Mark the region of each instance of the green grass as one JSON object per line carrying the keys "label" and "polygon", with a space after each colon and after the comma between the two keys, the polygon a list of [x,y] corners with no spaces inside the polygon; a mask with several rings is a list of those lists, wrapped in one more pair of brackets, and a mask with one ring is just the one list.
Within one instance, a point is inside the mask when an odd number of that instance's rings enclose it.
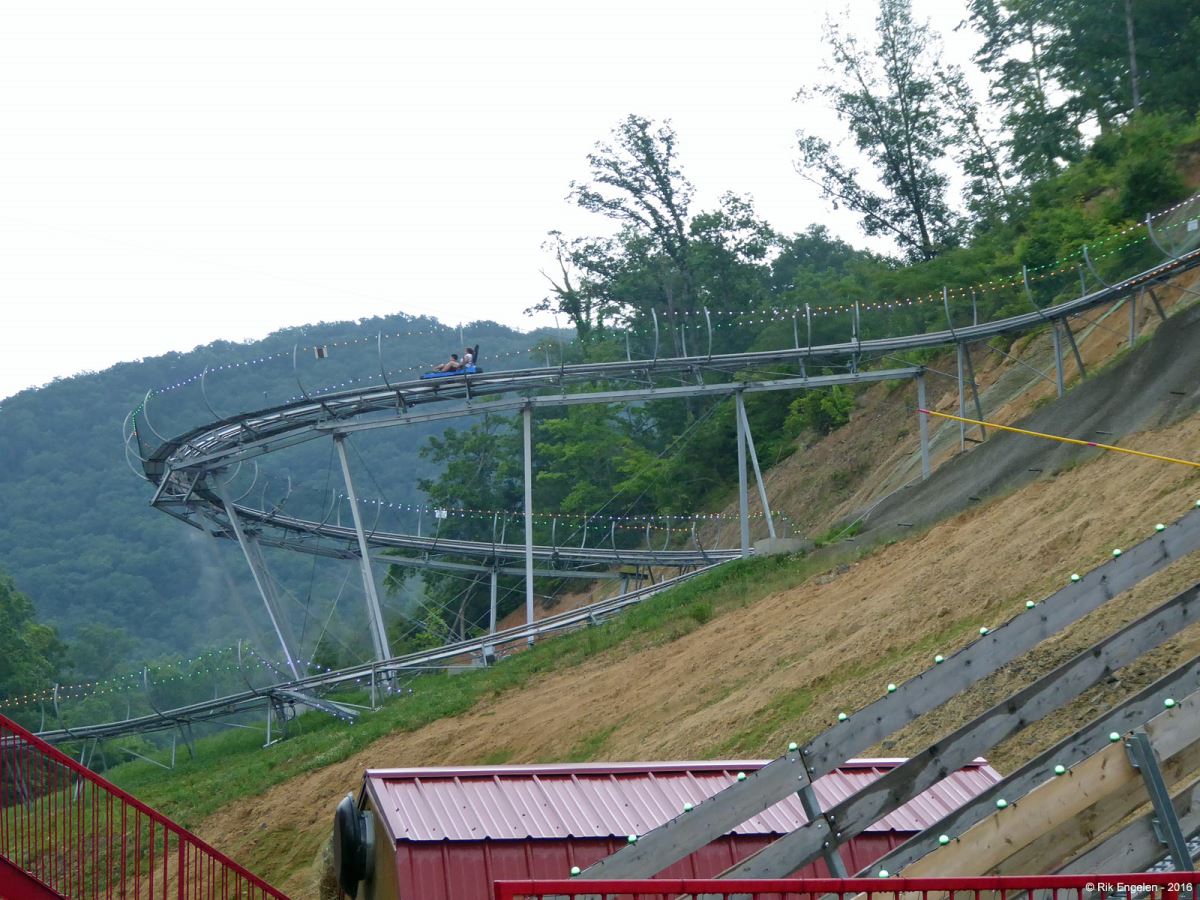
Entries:
{"label": "green grass", "polygon": [[[414,731],[437,720],[464,714],[483,700],[518,690],[543,674],[570,669],[609,651],[625,655],[679,639],[712,619],[743,608],[773,592],[787,589],[862,553],[844,546],[808,556],[783,556],[735,561],[680,585],[629,610],[609,622],[544,641],[489,668],[452,676],[427,675],[410,682],[411,692],[390,700],[374,713],[364,713],[351,727],[314,712],[293,720],[288,738],[264,750],[262,732],[239,728],[198,740],[195,760],[180,749],[175,770],[168,771],[137,759],[106,772],[112,781],[189,827],[219,808],[300,775],[346,759],[386,735]],[[613,729],[582,736],[569,754],[574,761],[600,754]],[[510,760],[514,751],[503,747],[475,762],[495,764]]]}

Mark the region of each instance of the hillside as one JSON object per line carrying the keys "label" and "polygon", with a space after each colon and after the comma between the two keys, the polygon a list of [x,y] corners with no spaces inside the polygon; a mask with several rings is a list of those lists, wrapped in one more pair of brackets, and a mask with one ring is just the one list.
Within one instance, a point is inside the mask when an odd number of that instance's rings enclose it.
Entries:
{"label": "hillside", "polygon": [[[356,788],[364,767],[573,760],[776,756],[788,740],[801,740],[877,697],[888,681],[902,681],[927,667],[934,652],[949,653],[974,639],[979,627],[1005,621],[1066,580],[1190,509],[1200,494],[1200,479],[1194,469],[1001,434],[954,458],[946,445],[957,444],[957,427],[940,434],[942,464],[929,483],[897,493],[877,507],[865,532],[805,559],[755,561],[692,593],[675,615],[612,646],[594,631],[545,643],[524,677],[498,681],[492,690],[470,676],[415,683],[418,694],[395,707],[417,704],[428,686],[462,684],[450,715],[430,720],[425,712],[368,746],[326,730],[254,755],[251,794],[193,822],[202,834],[301,898],[314,896],[319,858],[336,798]],[[1184,351],[1200,336],[1200,309],[1176,289],[1169,328],[1143,323],[1154,335],[1106,364],[1091,367],[1117,349],[1099,333],[1081,346],[1093,374],[1058,402],[1028,391],[984,407],[988,415],[1007,422],[1037,406],[1033,420],[1047,431],[1069,431],[1100,416],[1121,445],[1189,458],[1200,436],[1200,357]],[[859,466],[860,487],[810,519],[822,527],[905,481],[915,445],[910,398],[877,387],[863,397],[850,424],[805,450],[771,476],[794,516],[804,516],[799,500],[835,467]],[[1158,574],[873,751],[885,755],[905,755],[1200,577],[1200,559],[1188,558]],[[1200,653],[1200,630],[1190,629],[1056,715],[997,748],[991,761],[1004,772],[1180,659]],[[216,767],[201,760],[162,778],[138,766],[115,771],[118,778],[184,816],[244,764],[233,760]],[[1020,365],[1007,362],[980,370],[994,393]],[[1026,364],[1044,351],[1036,334],[1009,350]],[[892,453],[880,453],[880,441],[895,445]]]}

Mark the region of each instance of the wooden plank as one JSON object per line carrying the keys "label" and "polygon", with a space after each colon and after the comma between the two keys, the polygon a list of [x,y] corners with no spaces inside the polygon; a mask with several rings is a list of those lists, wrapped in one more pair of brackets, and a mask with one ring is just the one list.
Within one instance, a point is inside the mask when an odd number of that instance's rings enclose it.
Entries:
{"label": "wooden plank", "polygon": [[[1058,870],[1057,874],[1121,873],[1144,871],[1165,856],[1166,851],[1152,824],[1154,814],[1152,810],[1079,855]],[[1173,804],[1184,834],[1190,834],[1200,829],[1200,778],[1196,778],[1173,796]]]}
{"label": "wooden plank", "polygon": [[[1132,813],[1147,805],[1148,795],[1140,773],[1136,773],[1136,778],[1101,799],[1078,816],[1043,834],[1041,838],[1016,852],[988,874],[1009,875],[1053,871],[1061,867],[1094,843]],[[1182,772],[1191,773],[1200,767],[1200,740],[1182,750],[1163,766],[1165,776],[1171,781],[1177,780]],[[1114,746],[1121,751],[1125,749],[1123,743]],[[1167,852],[1163,847],[1160,856]]]}
{"label": "wooden plank", "polygon": [[1200,689],[1200,659],[1194,659],[1182,665],[1095,719],[1076,732],[1045,751],[991,787],[981,792],[971,801],[886,855],[873,867],[863,870],[859,875],[868,875],[879,867],[898,872],[936,847],[939,834],[961,834],[992,813],[994,800],[999,797],[1022,796],[1051,777],[1055,764],[1069,765],[1108,745],[1107,735],[1113,731],[1124,732],[1140,726],[1162,710],[1162,697],[1186,696]]}
{"label": "wooden plank", "polygon": [[814,779],[829,773],[841,763],[877,743],[1031,649],[1045,639],[1071,625],[1106,602],[1182,556],[1200,548],[1200,509],[1183,517],[1160,534],[1156,534],[1083,576],[1079,582],[1068,583],[1031,611],[1018,616],[977,641],[898,687],[896,693],[884,696],[853,715],[847,721],[827,730],[804,747],[805,760]]}
{"label": "wooden plank", "polygon": [[[904,877],[1000,874],[1015,874],[1005,862],[1013,858],[1023,871],[1045,871],[1054,867],[1053,858],[1064,854],[1062,862],[1071,857],[1066,847],[1054,846],[1054,840],[1065,841],[1088,828],[1094,836],[1103,821],[1114,823],[1147,800],[1139,773],[1130,764],[1123,741],[1113,743],[1072,768],[1067,775],[1046,782],[1021,799],[1009,798],[1009,808],[998,810],[947,845],[932,852],[903,870]],[[1200,692],[1153,719],[1145,726],[1166,771],[1179,756],[1179,765],[1200,765]],[[1020,853],[1036,842],[1040,851]]]}
{"label": "wooden plank", "polygon": [[[848,798],[826,811],[829,820],[837,823],[838,842],[848,841],[866,828],[1011,735],[1066,704],[1117,669],[1123,667],[1200,618],[1200,584],[1194,585],[994,706]],[[828,829],[812,816],[809,822],[722,873],[722,877],[751,878],[783,877],[816,859],[826,848]]]}
{"label": "wooden plank", "polygon": [[[833,771],[837,766],[935,708],[1145,578],[1200,547],[1200,510],[1195,510],[1169,526],[1054,593],[1032,611],[1015,618],[916,677],[813,740],[800,751],[809,777],[814,780]],[[796,790],[782,782],[768,790],[766,778],[752,795],[748,791],[729,803],[715,802],[739,784],[706,801],[683,819],[679,817],[648,833],[637,842],[587,868],[584,877],[650,877]],[[760,776],[789,757],[783,757],[758,772]],[[731,820],[734,811],[743,818]]]}

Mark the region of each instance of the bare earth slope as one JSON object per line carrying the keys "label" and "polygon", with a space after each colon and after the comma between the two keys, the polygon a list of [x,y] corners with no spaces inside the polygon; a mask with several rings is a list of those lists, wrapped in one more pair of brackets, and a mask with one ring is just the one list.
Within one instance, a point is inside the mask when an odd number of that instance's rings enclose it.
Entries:
{"label": "bare earth slope", "polygon": [[[523,690],[485,701],[464,715],[381,740],[360,754],[223,809],[200,825],[200,834],[299,897],[315,896],[316,862],[337,798],[356,788],[366,767],[559,760],[580,755],[616,760],[779,755],[788,740],[801,740],[827,727],[841,710],[853,710],[878,697],[888,681],[901,681],[928,667],[934,652],[947,653],[975,638],[978,628],[1021,614],[1025,599],[1038,599],[1080,572],[1186,512],[1200,497],[1199,470],[1116,454],[1064,449],[1050,443],[1004,435],[944,464],[933,480],[884,500],[869,521],[878,537],[905,537],[848,566],[715,619],[688,634],[638,651],[620,647]],[[1200,456],[1199,308],[1181,312],[1144,345],[1058,402],[1041,407],[1028,422],[1029,427],[1064,434],[1100,429],[1121,433],[1141,429],[1122,444],[1185,459]],[[978,712],[990,703],[1200,578],[1200,558],[1188,558],[1162,572],[876,750],[905,756]],[[1031,728],[993,753],[993,763],[1005,771],[1183,658],[1200,653],[1200,634],[1193,629],[1134,665],[1047,723]],[[844,441],[872,420],[899,429],[911,414],[911,397],[893,418],[882,403],[830,439]],[[883,435],[897,460],[910,452]],[[926,527],[955,507],[965,510]]]}

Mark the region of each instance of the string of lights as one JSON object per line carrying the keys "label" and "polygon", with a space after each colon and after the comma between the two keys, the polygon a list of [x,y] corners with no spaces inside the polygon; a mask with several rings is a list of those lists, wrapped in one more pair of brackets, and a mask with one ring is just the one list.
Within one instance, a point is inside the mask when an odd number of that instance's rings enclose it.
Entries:
{"label": "string of lights", "polygon": [[[1114,247],[1107,247],[1111,242],[1147,228],[1145,221],[1131,224],[1108,235],[1093,240],[1046,264],[1028,267],[1019,274],[946,288],[945,299],[959,299],[982,295],[1043,282],[1062,275],[1078,273],[1085,247],[1092,262],[1104,259],[1147,240],[1148,232]],[[806,315],[824,317],[854,314],[855,303],[800,307],[775,307],[765,310],[675,310],[660,312],[664,320],[696,320],[699,325],[701,317],[737,319],[737,326],[758,325],[790,320]],[[857,305],[858,312],[885,312],[943,302],[943,292],[932,292],[925,295],[887,300],[860,301]],[[257,366],[291,356],[294,351],[280,351],[255,358],[211,367],[205,372],[213,373]],[[305,352],[319,352],[377,342],[378,336],[362,337],[307,345],[297,348]],[[425,331],[398,331],[382,335],[384,339],[431,336],[458,332],[457,326],[439,326]],[[309,396],[318,396],[373,380],[378,376],[368,375],[309,391]],[[174,383],[156,388],[150,394],[166,394],[199,381],[207,373],[201,372]],[[1191,197],[1153,215],[1151,221],[1164,218],[1194,203],[1198,198]],[[430,361],[391,371],[388,376],[428,370],[437,363]],[[528,356],[529,350],[487,354],[490,360]],[[1188,225],[1191,220],[1184,218],[1172,223],[1155,227],[1161,234]],[[713,323],[713,328],[734,327],[732,323]],[[140,403],[134,413],[136,429],[136,416],[143,410]],[[290,403],[303,398],[301,394],[286,401]]]}
{"label": "string of lights", "polygon": [[[549,512],[535,514],[532,518],[536,524],[577,523],[581,525],[636,522],[648,524],[662,521],[665,525],[651,525],[652,530],[664,531],[681,524],[738,520],[739,516],[735,513],[654,514],[618,516],[599,514]],[[394,503],[380,499],[359,497],[360,505],[370,506],[426,515],[479,520],[490,520],[494,518],[523,517],[523,511],[519,509],[480,509],[468,507],[443,507],[404,503]],[[773,517],[790,522],[790,518],[783,512],[772,512]],[[764,512],[749,513],[751,519],[764,519]],[[340,501],[348,501],[349,496],[339,492],[335,498]]]}

